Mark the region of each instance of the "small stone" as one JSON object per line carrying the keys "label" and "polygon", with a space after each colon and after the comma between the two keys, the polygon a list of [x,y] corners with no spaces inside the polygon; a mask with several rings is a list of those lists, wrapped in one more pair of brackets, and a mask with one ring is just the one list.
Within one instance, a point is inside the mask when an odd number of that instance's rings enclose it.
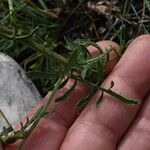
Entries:
{"label": "small stone", "polygon": [[[0,108],[8,119],[9,122],[14,126],[24,117],[29,109],[30,108],[41,99],[41,96],[31,80],[28,78],[23,70],[13,59],[6,55],[2,53],[0,53]],[[7,125],[0,113],[0,130],[2,130],[3,125]]]}

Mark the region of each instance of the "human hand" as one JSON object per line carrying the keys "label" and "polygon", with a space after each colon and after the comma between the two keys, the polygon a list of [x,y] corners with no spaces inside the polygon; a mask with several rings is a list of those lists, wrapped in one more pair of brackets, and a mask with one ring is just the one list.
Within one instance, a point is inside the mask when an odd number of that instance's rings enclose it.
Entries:
{"label": "human hand", "polygon": [[[57,112],[48,118],[43,118],[38,125],[31,135],[27,140],[24,146],[25,150],[96,150],[116,150],[114,149],[123,150],[150,150],[150,133],[149,135],[150,128],[149,126],[150,122],[150,101],[148,101],[150,98],[149,89],[150,91],[150,35],[143,35],[134,40],[129,46],[121,59],[110,74],[105,80],[103,84],[104,87],[109,87],[110,83],[112,80],[115,82],[115,86],[113,88],[114,91],[128,97],[141,100],[141,105],[129,105],[122,103],[109,95],[105,95],[103,100],[98,108],[95,107],[95,101],[97,100],[98,92],[84,110],[74,109],[74,105],[78,100],[84,96],[89,92],[89,88],[82,83],[78,83],[78,84],[74,92],[68,100],[61,104],[57,105],[54,103],[52,103],[49,109],[57,106]],[[60,95],[73,84],[71,79],[66,86],[57,93],[57,96]],[[98,44],[102,47],[100,48],[110,47],[110,42],[103,41]],[[16,144],[6,146],[6,150],[11,150],[16,149],[17,142]],[[32,115],[43,102],[42,102],[29,112],[29,115]],[[108,73],[114,67],[114,61],[107,66]],[[94,55],[96,55],[92,53],[97,53],[96,50],[90,47],[90,52]],[[113,46],[118,47],[113,42]]]}

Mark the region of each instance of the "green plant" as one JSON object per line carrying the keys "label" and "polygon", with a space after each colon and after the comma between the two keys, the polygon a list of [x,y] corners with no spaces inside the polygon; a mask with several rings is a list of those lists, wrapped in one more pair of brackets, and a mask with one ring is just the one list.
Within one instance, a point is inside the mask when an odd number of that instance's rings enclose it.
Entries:
{"label": "green plant", "polygon": [[[42,91],[45,91],[51,90],[52,92],[46,103],[40,108],[37,111],[32,118],[28,118],[24,124],[21,121],[21,130],[15,131],[1,110],[0,112],[8,124],[8,128],[4,127],[0,135],[2,142],[6,144],[9,143],[13,143],[18,140],[23,139],[18,149],[20,149],[28,137],[36,127],[41,118],[51,114],[54,111],[48,112],[47,109],[57,91],[64,86],[67,82],[69,78],[75,79],[75,81],[71,88],[62,96],[56,99],[55,102],[59,103],[64,101],[71,95],[74,90],[76,86],[77,81],[83,82],[91,87],[90,93],[83,98],[84,99],[79,100],[75,107],[80,107],[88,103],[92,98],[97,91],[101,91],[101,94],[95,105],[99,106],[105,92],[115,97],[119,100],[125,103],[130,104],[136,104],[140,101],[129,98],[127,98],[113,91],[113,87],[115,83],[112,81],[110,84],[110,88],[106,89],[102,87],[102,83],[104,79],[105,67],[104,69],[105,64],[109,61],[108,56],[111,51],[115,51],[115,49],[111,48],[104,53],[100,55],[95,58],[92,58],[87,49],[87,46],[92,45],[101,51],[101,48],[96,44],[87,39],[83,39],[73,40],[69,38],[65,37],[65,42],[63,42],[67,44],[62,44],[58,36],[59,29],[63,30],[61,24],[58,20],[58,16],[54,13],[52,9],[48,10],[46,4],[49,1],[39,1],[35,3],[29,0],[27,1],[23,0],[19,2],[17,0],[11,1],[13,0],[3,0],[0,4],[0,8],[10,8],[2,12],[0,12],[1,16],[0,23],[0,50],[7,53],[15,58],[19,58],[21,54],[26,54],[25,59],[20,62],[27,72],[27,75],[33,78],[33,79],[40,78],[41,82],[39,84],[47,88]],[[124,28],[124,22],[127,21],[125,17],[125,13],[127,8],[127,1],[124,9],[121,22],[121,28],[118,33],[115,25],[111,30],[115,31],[114,34],[117,35],[121,44],[127,43],[124,40],[123,32]],[[83,0],[77,5],[71,15],[74,13],[79,6],[82,6]],[[113,20],[107,15],[109,24],[113,24]],[[141,27],[146,31],[150,30],[142,23]],[[137,15],[136,11],[132,5],[133,12],[134,11],[137,18],[140,19]],[[57,51],[60,45],[64,52]],[[94,73],[95,78],[92,81],[91,77]],[[149,4],[147,1],[146,4],[149,9]],[[68,20],[66,20],[65,25],[66,25]]]}

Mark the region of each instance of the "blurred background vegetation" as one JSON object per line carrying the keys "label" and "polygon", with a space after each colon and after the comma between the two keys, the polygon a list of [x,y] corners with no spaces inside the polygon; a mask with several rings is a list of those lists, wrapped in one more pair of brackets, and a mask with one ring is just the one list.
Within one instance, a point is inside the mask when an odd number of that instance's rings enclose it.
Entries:
{"label": "blurred background vegetation", "polygon": [[[5,53],[12,57],[23,67],[27,74],[33,81],[43,96],[44,96],[51,87],[58,77],[57,67],[59,67],[57,61],[43,53],[39,52],[36,48],[32,48],[32,45],[22,42],[27,39],[35,42],[42,46],[63,56],[66,57],[68,56],[68,50],[65,42],[64,37],[68,37],[73,40],[80,39],[88,39],[95,42],[101,40],[113,40],[118,43],[119,43],[123,51],[131,40],[141,34],[150,33],[150,1],[148,0],[76,0],[4,0],[0,0],[0,51]],[[7,29],[9,34],[9,37],[2,33],[3,27]]]}

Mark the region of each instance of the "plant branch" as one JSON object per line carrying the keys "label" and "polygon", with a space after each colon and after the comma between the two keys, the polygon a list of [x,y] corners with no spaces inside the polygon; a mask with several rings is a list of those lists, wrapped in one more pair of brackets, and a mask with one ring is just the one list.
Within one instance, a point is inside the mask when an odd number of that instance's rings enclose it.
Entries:
{"label": "plant branch", "polygon": [[130,104],[138,104],[141,102],[139,100],[133,99],[126,97],[123,96],[111,90],[112,87],[108,89],[106,89],[100,86],[87,81],[79,78],[75,76],[71,76],[71,78],[76,79],[86,84],[91,86],[91,87],[106,93],[112,96],[125,103]]}
{"label": "plant branch", "polygon": [[[66,64],[67,63],[67,59],[51,50],[48,48],[47,48],[40,44],[34,41],[33,39],[19,40],[16,39],[18,42],[24,45],[26,45],[33,49],[37,51],[39,51],[44,54],[50,56],[54,58],[59,62],[63,64]],[[13,34],[13,31],[8,28],[1,25],[0,26],[0,36],[1,36],[10,40],[15,40],[15,38],[13,39],[14,38],[10,36]]]}
{"label": "plant branch", "polygon": [[[42,107],[42,109],[40,108],[41,109],[36,117],[36,118],[34,116],[32,117],[36,119],[30,119],[32,120],[29,121],[34,120],[33,123],[28,131],[28,133],[25,137],[20,144],[18,148],[18,150],[21,150],[23,145],[24,144],[26,140],[30,135],[36,127],[41,119],[42,118],[44,117],[46,112],[47,112],[48,107],[50,104],[54,96],[59,88],[60,85],[62,81],[61,76],[55,84],[55,86],[52,92],[47,101]],[[52,110],[50,114],[51,114],[55,111]]]}
{"label": "plant branch", "polygon": [[49,17],[53,19],[57,19],[58,17],[58,15],[52,12],[47,9],[44,9],[44,10],[40,8],[30,0],[28,0],[27,3],[28,3],[34,8],[34,12],[35,11],[40,14],[40,13],[48,15]]}
{"label": "plant branch", "polygon": [[10,128],[11,126],[12,128],[12,126],[6,117],[1,109],[0,108],[0,113]]}
{"label": "plant branch", "polygon": [[12,14],[13,10],[13,4],[12,0],[8,0],[9,10],[10,10],[10,14]]}

